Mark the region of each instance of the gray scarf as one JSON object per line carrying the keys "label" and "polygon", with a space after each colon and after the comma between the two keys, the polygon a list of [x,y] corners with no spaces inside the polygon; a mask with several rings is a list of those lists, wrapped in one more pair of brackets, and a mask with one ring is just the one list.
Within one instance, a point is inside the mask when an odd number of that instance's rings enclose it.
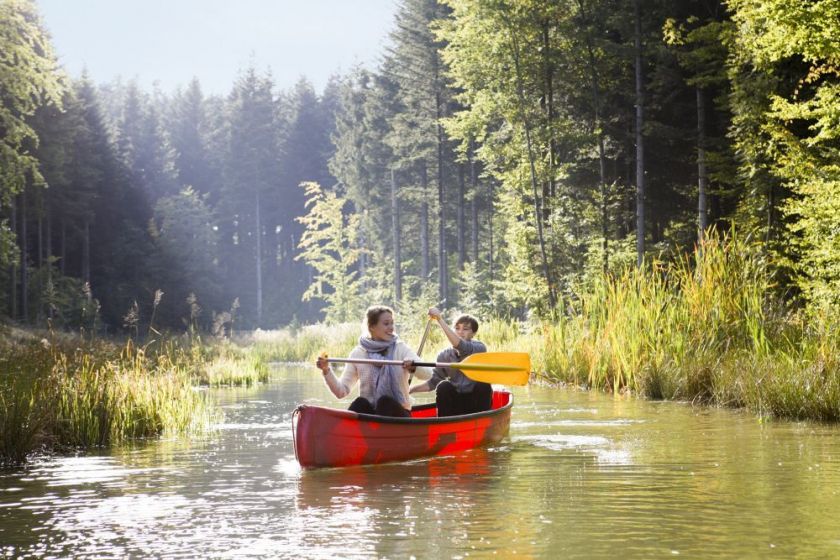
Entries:
{"label": "gray scarf", "polygon": [[[370,403],[375,406],[379,399],[384,396],[391,397],[403,405],[404,397],[401,390],[400,376],[404,375],[402,366],[391,365],[373,366],[375,371],[373,403]],[[367,353],[369,359],[381,359],[394,360],[395,347],[399,339],[395,334],[389,341],[376,340],[368,336],[361,336],[358,343]]]}

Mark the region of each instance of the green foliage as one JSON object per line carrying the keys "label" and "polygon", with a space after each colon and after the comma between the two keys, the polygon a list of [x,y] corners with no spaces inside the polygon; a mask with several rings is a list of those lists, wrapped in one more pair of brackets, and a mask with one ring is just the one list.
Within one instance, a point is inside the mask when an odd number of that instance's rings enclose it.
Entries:
{"label": "green foliage", "polygon": [[779,249],[781,263],[795,270],[797,283],[807,300],[819,307],[840,311],[840,234],[836,226],[840,203],[840,151],[837,141],[840,136],[840,59],[836,39],[840,31],[840,7],[836,2],[820,1],[806,4],[779,1],[731,0],[730,5],[737,30],[736,48],[742,64],[770,86],[758,93],[761,113],[752,112],[752,126],[760,131],[762,142],[755,147],[754,151],[764,170],[792,194],[782,205],[791,235],[789,242]]}
{"label": "green foliage", "polygon": [[346,201],[338,197],[336,193],[326,192],[316,183],[307,182],[301,185],[307,196],[308,215],[297,218],[306,228],[299,244],[300,252],[296,259],[304,261],[316,271],[313,283],[303,295],[304,300],[316,297],[324,300],[328,305],[326,320],[329,324],[349,321],[361,315],[358,273],[355,269],[362,251],[358,248],[359,218],[356,214],[345,214]]}
{"label": "green foliage", "polygon": [[[393,303],[406,318],[405,331],[413,336],[425,307],[434,303],[490,316],[569,318],[586,294],[598,292],[605,274],[621,278],[633,256],[635,202],[635,99],[632,3],[615,0],[403,0],[397,7],[391,39],[380,66],[332,79],[320,96],[305,78],[288,91],[277,91],[272,79],[246,67],[227,97],[204,96],[197,81],[171,96],[118,82],[96,88],[85,76],[66,92],[32,4],[21,0],[2,2],[0,73],[3,189],[0,198],[0,290],[4,308],[73,328],[121,328],[126,310],[138,301],[136,334],[147,332],[153,293],[167,293],[155,316],[155,327],[186,328],[235,327],[309,321],[325,312],[330,322],[355,320],[368,302]],[[837,313],[840,276],[836,219],[840,205],[838,5],[832,1],[669,0],[642,3],[646,209],[645,237],[649,260],[672,266],[697,238],[697,144],[706,154],[710,224],[754,233],[775,293],[788,303],[806,301],[811,318]],[[302,180],[322,185],[317,219],[303,189]],[[705,136],[697,133],[699,99],[705,99]],[[397,273],[402,281],[402,301],[396,301]],[[225,310],[234,299],[243,303],[240,310]],[[78,295],[89,276],[88,295]]]}
{"label": "green foliage", "polygon": [[[54,104],[60,106],[64,86],[50,42],[42,27],[34,2],[27,0],[4,0],[0,5],[0,80],[0,183],[0,208],[9,204],[11,197],[22,190],[28,178],[35,183],[43,183],[36,158],[26,149],[38,143],[38,136],[27,121],[41,104]],[[7,261],[0,261],[0,266],[5,265]]]}
{"label": "green foliage", "polygon": [[32,306],[30,316],[35,317],[40,325],[46,325],[48,321],[52,327],[79,332],[80,330],[95,331],[98,320],[99,304],[85,288],[84,283],[79,279],[62,275],[56,265],[57,258],[51,257],[48,265],[32,270],[30,277],[30,301]]}

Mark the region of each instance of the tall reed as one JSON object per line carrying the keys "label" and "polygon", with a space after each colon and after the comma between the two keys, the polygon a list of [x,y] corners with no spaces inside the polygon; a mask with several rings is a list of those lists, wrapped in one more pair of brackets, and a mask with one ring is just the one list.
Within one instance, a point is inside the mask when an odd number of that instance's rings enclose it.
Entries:
{"label": "tall reed", "polygon": [[22,462],[32,451],[85,447],[118,443],[128,438],[149,437],[167,433],[187,433],[204,429],[210,425],[216,413],[205,393],[194,388],[192,369],[182,356],[175,358],[166,352],[148,352],[129,343],[121,348],[105,342],[44,340],[4,345],[0,352],[0,462]]}
{"label": "tall reed", "polygon": [[325,352],[331,356],[346,356],[358,342],[362,329],[361,323],[344,323],[335,325],[320,324],[300,327],[274,330],[259,330],[236,337],[236,343],[249,348],[253,355],[265,361],[296,362],[314,362],[319,354]]}
{"label": "tall reed", "polygon": [[669,263],[657,262],[646,268],[632,268],[617,276],[604,276],[576,299],[575,313],[542,327],[542,357],[537,361],[553,379],[615,391],[629,390],[654,398],[698,400],[722,405],[743,406],[762,413],[822,419],[840,419],[840,370],[835,352],[840,342],[837,319],[828,314],[808,316],[787,307],[775,294],[771,275],[758,247],[734,233],[719,235],[712,232],[692,256]]}

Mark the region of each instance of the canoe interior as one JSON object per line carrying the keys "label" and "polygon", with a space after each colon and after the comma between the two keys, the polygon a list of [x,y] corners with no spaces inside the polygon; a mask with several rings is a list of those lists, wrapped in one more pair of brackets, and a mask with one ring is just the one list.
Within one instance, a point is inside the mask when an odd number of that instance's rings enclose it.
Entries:
{"label": "canoe interior", "polygon": [[413,407],[411,418],[391,418],[360,414],[344,410],[304,405],[298,407],[293,416],[293,429],[296,457],[303,467],[334,467],[399,461],[420,457],[446,454],[499,442],[508,433],[513,397],[508,391],[495,391],[493,395],[493,408],[488,411],[462,416],[438,418],[434,403]]}

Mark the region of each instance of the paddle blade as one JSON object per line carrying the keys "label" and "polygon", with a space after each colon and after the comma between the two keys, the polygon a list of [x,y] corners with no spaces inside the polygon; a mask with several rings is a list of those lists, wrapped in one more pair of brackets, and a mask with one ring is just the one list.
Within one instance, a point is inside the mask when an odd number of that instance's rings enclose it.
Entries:
{"label": "paddle blade", "polygon": [[529,353],[511,352],[488,352],[472,354],[463,361],[452,366],[462,371],[466,376],[475,381],[508,385],[527,385],[530,376],[531,366]]}

